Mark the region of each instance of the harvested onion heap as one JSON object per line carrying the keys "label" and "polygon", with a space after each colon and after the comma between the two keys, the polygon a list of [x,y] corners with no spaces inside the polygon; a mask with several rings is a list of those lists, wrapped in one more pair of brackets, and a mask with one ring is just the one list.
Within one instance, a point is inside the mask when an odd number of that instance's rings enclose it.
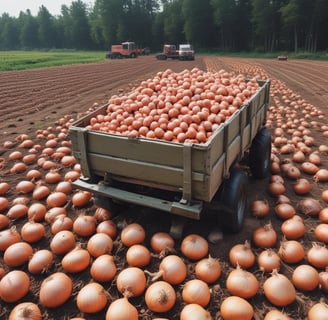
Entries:
{"label": "harvested onion heap", "polygon": [[240,106],[246,104],[249,98],[260,88],[255,78],[247,81],[243,75],[236,76],[224,70],[217,72],[204,72],[197,68],[176,73],[169,69],[163,72],[158,72],[154,78],[144,81],[129,95],[116,96],[111,97],[107,109],[107,114],[99,114],[91,118],[88,129],[134,137],[143,137],[178,142],[204,143],[222,123],[226,121]]}

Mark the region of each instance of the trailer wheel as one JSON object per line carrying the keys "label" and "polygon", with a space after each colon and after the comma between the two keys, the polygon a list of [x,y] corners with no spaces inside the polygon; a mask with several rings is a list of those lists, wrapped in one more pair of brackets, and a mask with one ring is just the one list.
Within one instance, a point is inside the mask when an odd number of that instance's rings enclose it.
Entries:
{"label": "trailer wheel", "polygon": [[222,231],[236,233],[240,231],[243,225],[246,206],[247,200],[246,191],[248,179],[246,173],[241,170],[236,168],[232,168],[230,172],[230,177],[224,181],[219,192],[219,204],[220,208],[217,213],[219,222],[222,227]]}
{"label": "trailer wheel", "polygon": [[270,172],[271,152],[271,134],[269,130],[263,127],[256,135],[252,142],[249,155],[249,166],[252,174],[255,178],[262,179],[268,176]]}

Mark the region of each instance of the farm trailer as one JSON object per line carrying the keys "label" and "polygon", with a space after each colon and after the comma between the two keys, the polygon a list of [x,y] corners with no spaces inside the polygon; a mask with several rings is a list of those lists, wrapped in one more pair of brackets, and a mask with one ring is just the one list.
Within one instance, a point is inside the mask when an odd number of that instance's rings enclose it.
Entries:
{"label": "farm trailer", "polygon": [[264,178],[270,173],[271,149],[271,133],[265,126],[270,86],[270,80],[259,81],[260,88],[247,103],[238,109],[230,118],[220,125],[206,143],[198,144],[169,142],[157,139],[137,138],[86,129],[92,117],[106,113],[107,105],[101,107],[79,119],[72,124],[69,131],[73,154],[81,166],[82,176],[73,184],[79,189],[91,191],[100,205],[107,207],[123,203],[152,208],[178,216],[199,220],[210,212],[214,215],[223,229],[229,232],[237,232],[242,228],[246,209],[247,197],[248,174],[237,165],[245,159],[254,178]]}

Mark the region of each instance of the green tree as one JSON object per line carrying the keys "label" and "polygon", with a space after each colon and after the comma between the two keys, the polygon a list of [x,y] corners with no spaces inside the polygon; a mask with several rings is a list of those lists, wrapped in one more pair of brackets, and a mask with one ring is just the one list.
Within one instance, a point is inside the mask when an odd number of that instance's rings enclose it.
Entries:
{"label": "green tree", "polygon": [[20,42],[23,48],[31,49],[35,48],[39,48],[38,29],[38,23],[35,17],[32,16],[30,10],[27,10],[26,13],[21,12],[19,16],[20,24],[21,25],[20,32]]}
{"label": "green tree", "polygon": [[6,50],[19,49],[20,45],[19,38],[19,30],[17,22],[17,19],[15,18],[10,17],[7,13],[5,13],[1,16],[0,29],[0,47],[2,50]]}
{"label": "green tree", "polygon": [[281,0],[252,0],[253,9],[252,14],[252,21],[254,29],[255,45],[259,45],[266,51],[272,51],[276,49],[277,40],[279,39],[280,21],[280,12]]}
{"label": "green tree", "polygon": [[92,47],[92,43],[90,33],[90,28],[87,13],[87,9],[85,4],[80,0],[76,0],[78,1],[73,1],[70,7],[71,27],[71,33],[72,41],[74,48],[81,49],[86,49]]}
{"label": "green tree", "polygon": [[184,19],[184,29],[185,37],[188,42],[192,42],[195,47],[204,48],[212,44],[213,44],[214,34],[214,26],[212,12],[212,8],[210,0],[205,0],[201,1],[197,0],[182,0],[182,11]]}
{"label": "green tree", "polygon": [[183,32],[184,24],[184,18],[182,12],[182,1],[173,1],[175,2],[165,4],[163,14],[163,31],[164,37],[163,41],[168,43],[177,44],[183,42],[185,39],[184,30]]}
{"label": "green tree", "polygon": [[39,24],[38,33],[41,48],[52,48],[56,42],[57,38],[57,34],[54,23],[54,18],[49,12],[46,7],[42,5],[39,9],[38,15],[37,18]]}

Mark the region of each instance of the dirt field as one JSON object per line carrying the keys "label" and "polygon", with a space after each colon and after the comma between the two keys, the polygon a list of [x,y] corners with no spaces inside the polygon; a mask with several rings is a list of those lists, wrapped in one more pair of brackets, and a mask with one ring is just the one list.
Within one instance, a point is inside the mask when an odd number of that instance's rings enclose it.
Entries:
{"label": "dirt field", "polygon": [[[309,122],[310,135],[315,139],[310,152],[317,151],[320,145],[327,145],[327,135],[323,134],[322,126],[327,125],[328,77],[328,63],[316,61],[278,61],[258,59],[242,59],[198,56],[195,61],[157,61],[152,55],[132,60],[109,60],[96,64],[60,67],[26,71],[0,72],[0,182],[8,182],[11,187],[5,196],[10,202],[19,195],[15,190],[16,183],[25,178],[26,171],[19,174],[7,173],[13,164],[8,155],[15,149],[27,153],[27,148],[18,148],[19,142],[16,138],[25,133],[37,143],[44,146],[45,140],[36,138],[36,130],[43,129],[55,130],[60,118],[74,119],[89,109],[95,102],[102,106],[112,95],[129,92],[147,78],[151,78],[159,71],[163,71],[169,68],[176,72],[197,67],[203,70],[214,71],[224,69],[252,76],[259,75],[263,78],[271,79],[271,96],[268,126],[274,131],[276,125],[287,122],[287,113],[278,119],[274,111],[283,106],[289,106],[290,101],[302,101],[309,106],[308,112],[302,112],[302,107],[295,111],[298,119]],[[283,237],[280,228],[283,221],[277,218],[274,209],[277,200],[268,193],[269,178],[261,181],[250,179],[250,187],[248,191],[249,204],[256,198],[266,199],[270,205],[270,214],[263,219],[257,219],[248,212],[243,230],[236,235],[223,234],[223,240],[210,244],[210,254],[221,262],[222,274],[216,285],[212,285],[212,299],[207,307],[213,319],[222,319],[219,310],[220,303],[229,295],[225,285],[226,278],[231,268],[228,257],[229,250],[235,244],[251,241],[253,230],[271,221],[278,235],[278,240],[275,248],[277,252]],[[256,264],[250,269],[257,277],[261,285],[257,294],[249,300],[255,311],[254,320],[262,319],[270,309],[281,309],[293,319],[306,319],[309,308],[322,299],[328,304],[327,296],[319,287],[311,292],[304,292],[297,290],[298,300],[284,308],[274,307],[265,297],[261,286],[269,275],[261,272]],[[107,307],[100,313],[91,315],[81,313],[76,306],[75,298],[80,288],[92,280],[88,269],[76,275],[70,274],[74,284],[72,297],[60,308],[45,308],[39,304],[44,319],[68,319],[79,316],[88,319],[104,319]],[[285,179],[286,189],[285,195],[289,197],[294,207],[298,208],[299,201],[306,196],[318,199],[323,207],[327,206],[321,199],[322,191],[328,189],[327,183],[315,183],[310,175],[302,173],[302,177],[310,181],[312,185],[311,192],[304,196],[296,195],[293,190],[294,180]],[[179,314],[183,305],[181,298],[181,286],[177,286],[178,299],[174,308],[167,314],[155,314],[147,310],[143,297],[131,299],[138,309],[140,319],[153,319],[159,316],[173,320],[179,319]],[[128,215],[129,219],[140,223],[150,231],[168,231],[170,222],[168,217],[155,218],[143,213]],[[31,286],[29,293],[19,301],[31,301],[37,303],[39,287],[43,279],[56,270],[62,270],[59,257],[55,257],[55,264],[46,272],[37,276],[30,274]],[[314,234],[314,229],[320,222],[317,217],[308,217],[298,211],[306,226],[306,234],[299,239],[307,252],[317,240]],[[198,232],[206,237],[212,230],[205,221],[195,223],[190,221],[186,224],[185,232]],[[34,249],[48,248],[52,235],[46,222],[43,222],[47,230],[45,238],[33,245]],[[18,303],[5,303],[1,300],[0,311],[0,319],[7,319],[11,309]],[[116,252],[118,266],[123,267],[126,248]],[[290,277],[297,264],[282,266],[281,272]],[[320,168],[328,168],[328,153],[320,153],[321,161]],[[119,296],[113,283],[103,284],[113,297]],[[281,155],[277,147],[273,145],[273,152],[282,159],[291,159],[291,154]],[[20,229],[27,220],[22,218],[9,223]],[[69,214],[73,219],[84,210],[79,210],[69,207]],[[195,263],[185,260],[189,265],[188,279],[194,278],[192,271]],[[153,258],[152,263],[146,269],[154,271],[158,265],[158,259]],[[0,257],[0,265],[8,272],[13,269],[4,265],[2,251]],[[9,149],[4,146],[7,141],[14,142],[14,147]],[[86,238],[76,237],[83,247],[86,243]],[[94,210],[92,203],[85,210],[88,214]],[[27,169],[38,168],[36,163],[29,164]],[[251,247],[257,255],[262,249]],[[18,268],[26,272],[28,266],[24,265]],[[298,264],[308,264],[306,257]],[[63,168],[60,172],[64,174],[69,168]],[[31,194],[26,195],[31,199]],[[178,242],[176,247],[179,252]]]}

